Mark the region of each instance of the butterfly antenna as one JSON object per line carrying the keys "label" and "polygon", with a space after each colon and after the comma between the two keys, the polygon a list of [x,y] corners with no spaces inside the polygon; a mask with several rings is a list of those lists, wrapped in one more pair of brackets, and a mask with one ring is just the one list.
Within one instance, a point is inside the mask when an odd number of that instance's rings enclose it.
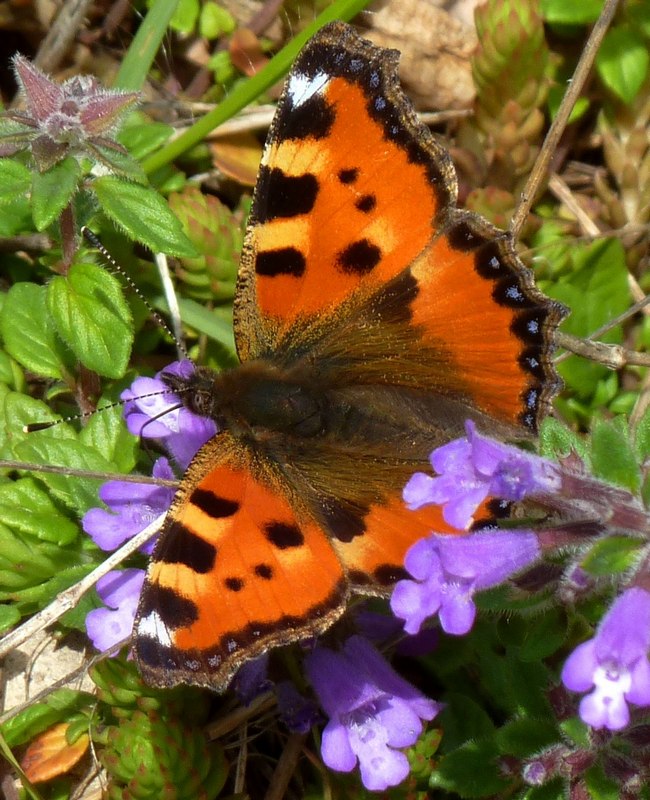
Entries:
{"label": "butterfly antenna", "polygon": [[[21,430],[25,433],[32,433],[48,429],[62,423],[73,422],[86,419],[100,412],[114,408],[123,406],[131,400],[135,399],[139,400],[164,394],[168,394],[170,390],[162,390],[137,396],[137,398],[130,398],[120,399],[102,406],[92,411],[81,412],[77,414],[65,417],[59,419],[26,424]],[[174,406],[161,412],[160,416],[178,407]]]}
{"label": "butterfly antenna", "polygon": [[173,319],[177,320],[178,324],[174,326],[177,330],[173,330],[166,321],[153,307],[129,275],[119,264],[104,246],[99,239],[88,227],[84,226],[82,230],[82,234],[92,247],[98,250],[125,282],[145,305],[154,320],[162,330],[166,332],[174,342],[179,356],[189,360],[189,355],[181,340],[180,323],[180,312],[173,289],[166,261],[163,256],[156,256],[156,262],[163,284],[164,292],[171,310]]}

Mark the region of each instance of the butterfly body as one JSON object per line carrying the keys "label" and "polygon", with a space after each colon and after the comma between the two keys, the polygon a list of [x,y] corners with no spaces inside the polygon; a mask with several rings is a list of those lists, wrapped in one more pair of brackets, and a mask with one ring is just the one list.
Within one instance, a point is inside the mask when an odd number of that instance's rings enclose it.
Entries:
{"label": "butterfly body", "polygon": [[480,218],[455,208],[456,178],[447,154],[416,118],[396,79],[396,53],[375,48],[340,22],[323,29],[304,49],[289,77],[265,149],[242,258],[235,307],[235,334],[241,365],[221,374],[198,367],[191,378],[165,378],[189,409],[214,419],[220,432],[199,451],[183,479],[153,555],[136,622],[135,652],[145,679],[160,686],[188,682],[224,690],[239,665],[275,646],[317,635],[340,617],[351,594],[386,595],[400,576],[407,547],[433,530],[449,531],[437,508],[408,513],[401,502],[401,488],[414,471],[425,468],[431,449],[461,434],[468,417],[490,432],[530,436],[559,384],[550,361],[552,333],[565,312],[537,290],[508,237]]}

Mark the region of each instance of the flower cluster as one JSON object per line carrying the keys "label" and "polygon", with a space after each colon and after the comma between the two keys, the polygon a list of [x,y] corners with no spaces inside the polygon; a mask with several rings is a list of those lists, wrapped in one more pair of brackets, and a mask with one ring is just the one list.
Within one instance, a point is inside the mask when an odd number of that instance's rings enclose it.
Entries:
{"label": "flower cluster", "polygon": [[[216,433],[216,425],[212,420],[197,416],[183,406],[179,397],[170,391],[162,376],[168,374],[188,378],[194,368],[190,361],[182,361],[171,364],[153,378],[137,378],[121,397],[125,401],[124,414],[128,430],[139,437],[160,439],[180,470],[185,470],[197,450]],[[90,509],[82,520],[83,529],[102,550],[115,550],[168,510],[175,492],[171,487],[120,481],[109,481],[100,488],[99,496],[107,507]],[[107,608],[97,609],[86,616],[86,628],[89,636],[99,651],[109,649],[130,635],[144,578],[144,570],[112,571],[97,583],[97,592]],[[168,458],[160,457],[154,464],[152,477],[168,480],[175,478]],[[153,540],[141,549],[149,555],[154,545]]]}
{"label": "flower cluster", "polygon": [[650,593],[639,587],[631,587],[621,594],[601,621],[594,638],[583,643],[570,655],[562,671],[562,680],[566,687],[577,692],[590,692],[580,702],[579,713],[584,722],[595,728],[606,728],[613,731],[620,730],[628,725],[630,718],[628,703],[640,706],[650,706],[650,663],[647,656],[650,646]]}
{"label": "flower cluster", "polygon": [[329,719],[323,732],[321,752],[325,764],[336,771],[350,772],[359,763],[362,781],[367,788],[374,791],[382,791],[403,781],[409,773],[408,759],[400,749],[413,745],[422,731],[422,720],[432,720],[442,706],[423,695],[396,673],[371,644],[361,637],[353,635],[339,652],[318,646],[306,659],[306,670],[318,698]]}
{"label": "flower cluster", "polygon": [[[429,503],[443,505],[444,520],[464,531],[471,525],[475,511],[488,496],[513,501],[542,498],[561,493],[565,485],[578,492],[593,516],[611,500],[611,516],[633,524],[638,511],[633,498],[622,491],[597,482],[592,478],[566,474],[559,465],[480,435],[472,422],[466,423],[467,438],[451,442],[432,452],[430,461],[437,475],[415,474],[404,489],[404,500],[413,510]],[[394,614],[405,621],[405,631],[416,633],[428,617],[438,614],[443,631],[457,635],[469,632],[476,613],[472,593],[498,584],[541,557],[543,532],[503,530],[488,530],[454,538],[436,534],[415,544],[406,556],[405,565],[412,578],[397,583],[390,603]],[[619,596],[601,622],[594,638],[578,646],[566,661],[561,678],[567,689],[588,694],[580,702],[579,715],[589,726],[617,731],[627,726],[630,719],[628,704],[650,707],[650,592],[633,584]],[[579,566],[573,563],[569,575],[585,578]]]}
{"label": "flower cluster", "polygon": [[139,94],[106,90],[91,76],[75,76],[61,84],[56,83],[21,55],[16,55],[13,62],[16,76],[24,95],[26,108],[24,112],[7,111],[0,122],[0,157],[12,155],[29,147],[39,171],[44,172],[69,155],[88,155],[111,166],[105,151],[125,153],[124,149],[112,138],[125,115],[139,100]]}
{"label": "flower cluster", "polygon": [[561,483],[560,473],[556,465],[548,460],[480,435],[472,421],[466,421],[467,438],[455,440],[433,451],[429,460],[436,474],[432,477],[424,473],[416,473],[406,485],[403,495],[407,507],[414,510],[428,504],[442,505],[444,520],[459,530],[467,530],[473,522],[473,514],[488,496],[510,501],[519,501],[530,495],[558,491]]}
{"label": "flower cluster", "polygon": [[[398,582],[391,598],[391,608],[395,616],[405,621],[404,629],[411,634],[417,633],[427,618],[438,614],[442,628],[447,633],[462,635],[472,628],[476,611],[472,597],[475,592],[497,585],[538,559],[541,551],[537,536],[530,530],[497,530],[493,529],[457,536],[432,534],[430,538],[418,541],[407,553],[404,565],[412,578]],[[487,497],[493,496],[512,501],[538,494],[556,491],[561,485],[560,473],[552,462],[480,435],[472,421],[466,423],[467,438],[453,441],[433,451],[430,460],[436,476],[416,472],[404,489],[404,499],[408,507],[414,510],[428,504],[443,505],[443,519],[464,533],[471,524],[474,513]]]}

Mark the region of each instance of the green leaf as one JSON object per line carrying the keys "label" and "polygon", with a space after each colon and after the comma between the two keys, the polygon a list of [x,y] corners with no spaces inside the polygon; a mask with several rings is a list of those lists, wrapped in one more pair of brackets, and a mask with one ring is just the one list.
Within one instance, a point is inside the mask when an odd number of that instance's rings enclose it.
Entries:
{"label": "green leaf", "polygon": [[198,253],[183,231],[181,224],[162,197],[154,189],[127,182],[114,176],[105,176],[95,181],[92,187],[96,194],[105,214],[134,239],[143,243],[153,251],[170,255],[196,257]]}
{"label": "green leaf", "polygon": [[526,717],[509,720],[496,734],[496,742],[501,753],[517,756],[519,758],[525,758],[557,742],[558,732],[555,727],[548,719]]}
{"label": "green leaf", "polygon": [[583,559],[581,565],[584,570],[594,576],[611,576],[625,572],[635,563],[639,551],[643,543],[630,537],[620,536],[609,536],[608,538],[600,540],[591,548]]}
{"label": "green leaf", "polygon": [[56,379],[62,378],[65,373],[63,346],[55,336],[46,308],[46,288],[29,283],[17,283],[10,288],[0,315],[0,331],[7,351],[19,364],[38,375]]}
{"label": "green leaf", "polygon": [[544,614],[535,619],[528,621],[525,639],[518,652],[519,658],[524,662],[536,662],[556,652],[565,641],[567,634],[567,622],[565,614],[559,609],[548,609]]}
{"label": "green leaf", "polygon": [[138,161],[129,153],[124,153],[113,148],[96,145],[94,148],[94,155],[109,171],[125,179],[146,185],[148,180]]}
{"label": "green leaf", "polygon": [[[15,448],[22,442],[36,438],[59,439],[74,439],[76,435],[70,426],[60,422],[60,418],[43,402],[17,392],[8,392],[3,399],[4,407],[4,415],[3,420],[5,432],[14,450],[9,457],[16,457]],[[24,430],[25,425],[37,423],[46,423],[59,420],[59,422],[45,431],[41,431],[27,434]]]}
{"label": "green leaf", "polygon": [[618,782],[611,778],[606,776],[600,764],[594,764],[585,774],[585,782],[589,792],[589,796],[591,800],[618,800],[621,796],[621,788]]}
{"label": "green leaf", "polygon": [[615,421],[607,421],[599,420],[595,422],[592,432],[591,443],[591,458],[594,475],[616,485],[626,488],[633,492],[637,492],[640,488],[641,480],[640,470],[626,431],[621,428],[620,417]]}
{"label": "green leaf", "polygon": [[33,230],[33,225],[30,200],[27,194],[17,197],[9,204],[4,204],[0,216],[0,236],[7,237]]}
{"label": "green leaf", "polygon": [[78,186],[81,173],[81,168],[76,158],[68,157],[43,173],[34,172],[32,182],[32,214],[35,226],[38,231],[44,230],[59,216],[61,212],[70,202]]}
{"label": "green leaf", "polygon": [[0,158],[0,203],[3,204],[13,202],[18,197],[25,195],[30,189],[32,182],[32,174],[30,170],[21,163],[7,158]]}
{"label": "green leaf", "polygon": [[[120,143],[127,147],[132,157],[139,160],[156,151],[170,138],[175,130],[169,125],[158,122],[154,122],[136,113],[131,116],[117,137]],[[143,121],[130,124],[132,118]]]}
{"label": "green leaf", "polygon": [[200,35],[208,39],[215,39],[223,35],[228,35],[234,31],[237,23],[230,13],[226,9],[222,8],[215,2],[207,2],[202,5],[199,21],[199,31]]}
{"label": "green leaf", "polygon": [[625,5],[625,11],[627,19],[633,28],[641,32],[646,38],[650,39],[650,4],[645,0],[629,0]]}
{"label": "green leaf", "polygon": [[14,605],[0,604],[0,632],[4,633],[14,627],[21,619],[21,615],[18,609]]}
{"label": "green leaf", "polygon": [[99,402],[97,411],[89,418],[87,423],[80,433],[79,441],[91,448],[114,464],[117,472],[129,473],[134,468],[139,450],[138,438],[129,433],[123,420],[123,405],[105,408],[103,401]]}
{"label": "green leaf", "polygon": [[541,0],[540,7],[543,18],[548,23],[566,25],[583,25],[595,22],[602,11],[603,0],[580,0],[580,2],[567,2],[567,0]]}
{"label": "green leaf", "polygon": [[193,31],[199,14],[199,0],[178,0],[175,11],[171,19],[169,24],[171,28],[184,34],[188,34]]}
{"label": "green leaf", "polygon": [[621,25],[608,31],[602,43],[596,58],[596,68],[604,84],[626,104],[631,103],[638,93],[646,78],[650,61],[650,53],[646,42],[641,34],[636,30],[627,25]]}
{"label": "green leaf", "polygon": [[650,408],[648,408],[634,430],[634,448],[637,459],[641,462],[645,461],[650,455]]}
{"label": "green leaf", "polygon": [[96,703],[96,699],[89,693],[65,689],[59,689],[50,694],[46,701],[30,705],[21,712],[4,723],[0,727],[9,745],[15,747],[25,743],[37,735],[58,722],[66,720],[70,715],[83,709],[91,709]]}
{"label": "green leaf", "polygon": [[0,351],[0,382],[13,389],[20,391],[24,390],[25,384],[25,377],[23,371],[14,359],[12,359],[5,351]]}
{"label": "green leaf", "polygon": [[457,747],[471,739],[495,736],[495,726],[484,708],[473,699],[458,692],[449,692],[444,695],[444,708],[436,718],[436,724],[441,726],[444,731],[444,736],[441,746],[445,752],[453,751]]}
{"label": "green leaf", "polygon": [[133,340],[130,309],[124,299],[119,282],[105,270],[93,264],[73,264],[66,278],[58,276],[51,281],[47,290],[47,305],[60,336],[86,367],[102,375],[113,378],[120,378],[126,370]]}
{"label": "green leaf", "polygon": [[559,727],[564,736],[568,738],[577,748],[584,749],[589,749],[592,745],[592,733],[591,728],[584,723],[578,716],[566,719],[559,723]]}
{"label": "green leaf", "polygon": [[74,541],[79,532],[78,526],[62,514],[47,494],[30,478],[24,478],[0,487],[0,517],[6,525],[37,540],[41,540],[62,546]]}
{"label": "green leaf", "polygon": [[555,418],[549,416],[542,421],[539,433],[539,454],[546,458],[557,459],[568,456],[574,452],[584,461],[587,457],[587,447],[583,439],[574,431]]}
{"label": "green leaf", "polygon": [[[563,329],[568,333],[585,338],[627,309],[630,301],[625,253],[619,240],[607,239],[587,246],[575,245],[570,255],[574,268],[572,273],[562,280],[547,287],[548,293],[568,306],[572,313],[563,323]],[[600,380],[612,378],[612,373],[604,366],[576,357],[572,357],[559,365],[558,369],[568,388],[574,390],[580,400],[591,400]],[[603,341],[620,343],[622,339],[622,328],[617,326],[599,338]]]}
{"label": "green leaf", "polygon": [[501,773],[498,763],[498,753],[494,738],[468,742],[440,760],[437,770],[431,775],[430,788],[443,788],[456,793],[465,798],[476,798],[485,797],[507,791],[508,781]]}
{"label": "green leaf", "polygon": [[94,478],[83,479],[65,474],[65,467],[114,474],[114,468],[112,464],[91,448],[75,440],[57,440],[34,433],[15,447],[16,457],[26,462],[62,466],[62,473],[34,473],[42,483],[46,484],[55,497],[80,516],[90,508],[99,505],[97,493],[101,480]]}
{"label": "green leaf", "polygon": [[0,584],[3,600],[27,587],[38,586],[46,582],[64,566],[65,551],[58,546],[54,546],[37,541],[28,536],[24,536],[5,525],[0,525]]}

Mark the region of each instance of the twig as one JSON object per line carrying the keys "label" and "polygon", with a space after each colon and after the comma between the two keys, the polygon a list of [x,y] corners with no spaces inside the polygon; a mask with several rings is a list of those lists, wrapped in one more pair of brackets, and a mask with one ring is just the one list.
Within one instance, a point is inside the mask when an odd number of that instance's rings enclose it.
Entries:
{"label": "twig", "polygon": [[41,611],[5,636],[0,642],[0,658],[22,644],[38,632],[60,619],[69,610],[74,608],[83,595],[102,577],[145,543],[160,529],[165,516],[164,514],[158,517],[142,531],[135,536],[121,548],[109,556],[106,560],[79,582],[58,594],[54,601]]}
{"label": "twig", "polygon": [[521,194],[520,200],[511,221],[509,230],[515,240],[518,236],[531,208],[542,180],[547,173],[550,161],[554,154],[560,139],[566,127],[570,114],[583,88],[602,40],[615,14],[619,0],[606,0],[603,10],[593,29],[580,58],[556,116],[548,132],[538,157]]}
{"label": "twig", "polygon": [[35,58],[34,62],[38,67],[46,72],[50,72],[56,68],[64,56],[82,24],[88,10],[92,4],[92,0],[68,0],[64,4],[43,41]]}

